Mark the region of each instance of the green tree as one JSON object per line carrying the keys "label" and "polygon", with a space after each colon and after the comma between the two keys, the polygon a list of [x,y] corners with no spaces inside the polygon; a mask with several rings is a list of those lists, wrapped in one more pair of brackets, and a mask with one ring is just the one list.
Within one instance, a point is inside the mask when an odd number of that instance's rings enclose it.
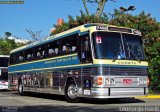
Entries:
{"label": "green tree", "polygon": [[24,45],[16,44],[14,40],[8,39],[8,36],[9,38],[12,34],[9,32],[5,32],[5,36],[2,38],[0,38],[0,55],[9,55],[10,51],[18,47],[22,46]]}
{"label": "green tree", "polygon": [[0,41],[0,54],[3,55],[9,55],[9,52],[14,49],[18,47],[19,46],[15,44],[14,40],[12,40],[5,38],[1,38]]}
{"label": "green tree", "polygon": [[102,17],[100,17],[100,18],[94,15],[88,15],[84,13],[82,12],[84,11],[80,11],[81,15],[80,13],[80,16],[76,16],[75,20],[70,14],[68,17],[68,22],[65,22],[61,25],[54,25],[55,29],[54,32],[53,32],[50,34],[51,36],[56,34],[67,30],[78,26],[81,25],[88,23],[106,23],[106,24],[108,23],[108,19],[109,19],[104,13]]}

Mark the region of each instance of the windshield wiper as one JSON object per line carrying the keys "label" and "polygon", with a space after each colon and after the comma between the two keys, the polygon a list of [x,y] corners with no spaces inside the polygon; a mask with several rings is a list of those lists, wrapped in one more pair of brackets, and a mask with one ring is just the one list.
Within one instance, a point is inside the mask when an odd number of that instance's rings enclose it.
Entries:
{"label": "windshield wiper", "polygon": [[113,62],[115,62],[116,58],[117,60],[118,54],[119,56],[122,51],[121,44],[119,44],[119,49],[115,56],[114,57],[112,61]]}
{"label": "windshield wiper", "polygon": [[122,51],[119,50],[114,57],[112,61],[112,62],[116,62],[115,61],[120,53]]}
{"label": "windshield wiper", "polygon": [[134,56],[139,63],[141,63],[141,61],[133,51],[134,50],[130,49],[132,56]]}

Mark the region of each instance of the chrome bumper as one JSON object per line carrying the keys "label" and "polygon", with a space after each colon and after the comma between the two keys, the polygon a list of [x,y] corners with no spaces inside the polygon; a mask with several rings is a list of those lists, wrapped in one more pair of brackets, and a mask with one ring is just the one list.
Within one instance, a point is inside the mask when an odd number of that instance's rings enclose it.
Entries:
{"label": "chrome bumper", "polygon": [[121,98],[128,97],[143,96],[147,96],[148,94],[148,88],[144,87],[146,88],[124,88],[120,87],[122,88],[98,88],[84,89],[82,95],[82,97],[86,97],[99,98]]}

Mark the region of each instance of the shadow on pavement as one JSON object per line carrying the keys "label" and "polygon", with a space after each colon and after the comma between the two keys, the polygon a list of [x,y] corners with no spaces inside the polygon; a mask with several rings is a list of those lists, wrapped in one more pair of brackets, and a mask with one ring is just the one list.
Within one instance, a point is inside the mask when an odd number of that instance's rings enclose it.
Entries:
{"label": "shadow on pavement", "polygon": [[91,107],[87,107],[73,106],[44,106],[38,105],[36,106],[28,106],[20,107],[18,108],[18,112],[98,112],[96,111],[101,112],[118,112],[119,110],[119,108],[117,107],[109,107],[108,109],[104,109]]}
{"label": "shadow on pavement", "polygon": [[8,92],[10,91],[6,89],[4,90],[0,90],[0,94],[2,92]]}
{"label": "shadow on pavement", "polygon": [[[106,99],[99,99],[91,98],[93,99],[89,98],[80,98],[80,103],[89,104],[101,104],[99,105],[104,104],[120,104],[124,103],[122,104],[127,103],[144,103],[145,101],[139,99],[131,98],[124,98],[118,99],[119,98]],[[42,98],[52,100],[62,101],[66,102],[65,96],[59,95],[48,94],[42,93],[29,93],[31,92],[25,94],[25,96],[31,97]],[[13,94],[15,94],[19,95],[18,94],[17,92],[15,93]]]}

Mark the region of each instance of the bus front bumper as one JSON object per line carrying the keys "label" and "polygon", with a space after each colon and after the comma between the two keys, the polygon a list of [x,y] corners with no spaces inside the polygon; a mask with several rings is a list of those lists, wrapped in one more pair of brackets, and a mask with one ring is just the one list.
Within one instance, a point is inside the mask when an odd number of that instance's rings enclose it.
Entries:
{"label": "bus front bumper", "polygon": [[99,98],[123,98],[128,97],[143,96],[147,96],[148,94],[148,89],[147,87],[141,88],[135,88],[137,87],[133,88],[125,88],[119,87],[121,88],[95,88],[87,89],[83,89],[82,96],[82,97],[86,97]]}
{"label": "bus front bumper", "polygon": [[0,90],[7,90],[8,89],[8,85],[0,84]]}

